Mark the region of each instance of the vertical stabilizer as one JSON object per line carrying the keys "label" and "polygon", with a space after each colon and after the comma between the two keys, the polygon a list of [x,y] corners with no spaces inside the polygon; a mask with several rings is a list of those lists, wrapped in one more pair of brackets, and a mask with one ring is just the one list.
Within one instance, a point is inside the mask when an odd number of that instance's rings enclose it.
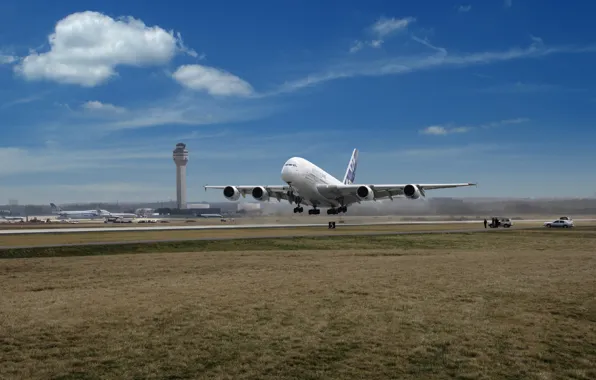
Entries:
{"label": "vertical stabilizer", "polygon": [[357,166],[358,156],[358,149],[354,149],[347,168],[343,181],[344,184],[353,184],[355,180],[355,175]]}

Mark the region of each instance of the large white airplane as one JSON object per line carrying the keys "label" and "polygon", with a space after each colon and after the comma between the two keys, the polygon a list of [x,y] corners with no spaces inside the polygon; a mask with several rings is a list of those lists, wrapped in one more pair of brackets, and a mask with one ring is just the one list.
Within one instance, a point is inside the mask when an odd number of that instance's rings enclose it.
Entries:
{"label": "large white airplane", "polygon": [[267,201],[273,198],[278,200],[285,199],[291,204],[295,203],[294,213],[303,213],[303,205],[308,205],[314,207],[308,211],[309,215],[316,215],[321,213],[319,207],[328,207],[327,214],[345,213],[350,204],[366,201],[374,201],[387,198],[393,200],[393,197],[405,197],[411,199],[417,199],[425,196],[425,191],[428,190],[472,186],[476,183],[426,184],[354,184],[358,158],[358,150],[354,149],[343,179],[340,181],[316,165],[301,157],[292,157],[284,163],[281,172],[281,178],[287,185],[264,186],[260,185],[252,186],[203,186],[207,189],[223,189],[223,195],[227,200],[235,201],[249,193],[258,201]]}
{"label": "large white airplane", "polygon": [[136,217],[136,214],[126,213],[112,213],[106,210],[100,209],[92,210],[70,211],[66,211],[57,206],[53,203],[49,203],[52,209],[52,213],[57,214],[61,217],[65,218],[80,219],[87,219],[106,218],[109,220],[120,218],[132,218]]}

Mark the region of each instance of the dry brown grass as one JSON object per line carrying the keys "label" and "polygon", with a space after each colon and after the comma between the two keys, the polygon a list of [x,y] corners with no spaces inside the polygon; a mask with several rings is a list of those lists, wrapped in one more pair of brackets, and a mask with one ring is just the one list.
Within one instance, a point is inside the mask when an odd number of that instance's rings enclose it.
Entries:
{"label": "dry brown grass", "polygon": [[0,246],[26,246],[60,244],[68,244],[92,242],[108,242],[177,239],[222,238],[238,238],[268,236],[284,236],[305,235],[310,236],[323,235],[335,232],[339,233],[362,232],[423,231],[478,229],[483,224],[458,223],[456,224],[407,225],[348,226],[337,225],[336,230],[332,231],[324,227],[269,228],[245,229],[184,230],[154,231],[133,231],[60,233],[52,234],[10,235],[0,235]]}
{"label": "dry brown grass", "polygon": [[342,239],[313,239],[308,248],[270,251],[214,252],[37,259],[0,260],[0,345],[1,349],[0,378],[45,379],[147,378],[172,379],[387,379],[515,379],[596,378],[596,263],[594,252],[596,234],[579,230],[419,236],[368,237],[342,244]]}

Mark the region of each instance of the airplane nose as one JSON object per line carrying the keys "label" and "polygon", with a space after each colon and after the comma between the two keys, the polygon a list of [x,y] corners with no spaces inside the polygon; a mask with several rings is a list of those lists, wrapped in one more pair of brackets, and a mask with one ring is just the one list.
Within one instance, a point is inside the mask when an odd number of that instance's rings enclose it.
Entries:
{"label": "airplane nose", "polygon": [[289,166],[283,166],[281,172],[281,178],[284,182],[288,182],[292,180],[292,168]]}

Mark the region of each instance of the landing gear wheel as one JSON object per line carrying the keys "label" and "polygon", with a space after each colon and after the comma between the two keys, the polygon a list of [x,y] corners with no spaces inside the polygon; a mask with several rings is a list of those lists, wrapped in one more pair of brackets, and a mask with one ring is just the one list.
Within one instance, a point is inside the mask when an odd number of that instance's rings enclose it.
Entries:
{"label": "landing gear wheel", "polygon": [[315,208],[313,209],[308,210],[309,215],[316,215],[320,214],[320,210]]}
{"label": "landing gear wheel", "polygon": [[294,213],[302,213],[303,211],[303,207],[299,206],[297,208],[296,206],[293,210]]}

